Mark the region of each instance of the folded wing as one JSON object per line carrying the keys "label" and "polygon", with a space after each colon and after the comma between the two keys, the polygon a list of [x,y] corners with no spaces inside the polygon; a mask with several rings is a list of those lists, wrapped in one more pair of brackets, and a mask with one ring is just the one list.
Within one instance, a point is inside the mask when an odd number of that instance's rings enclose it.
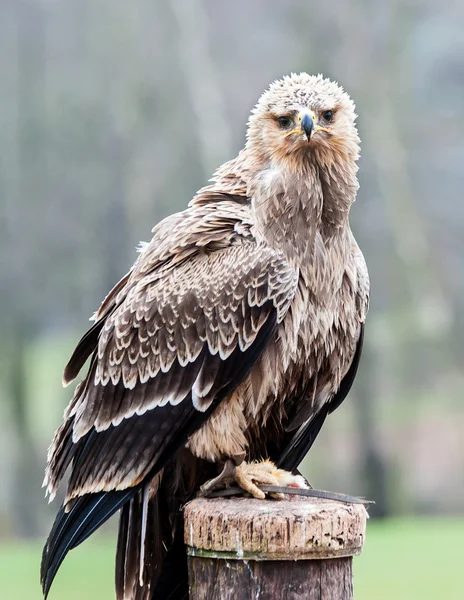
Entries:
{"label": "folded wing", "polygon": [[296,288],[298,276],[281,255],[251,240],[229,245],[218,243],[217,235],[212,246],[196,244],[195,252],[183,248],[184,258],[180,260],[177,253],[156,262],[148,249],[144,265],[142,256],[133,273],[114,295],[107,298],[104,311],[97,314],[97,323],[79,345],[65,372],[66,377],[75,374],[95,344],[88,374],[76,391],[50,449],[45,481],[49,493],[53,496],[67,468],[72,466],[65,505],[57,519],[44,551],[42,578],[47,590],[67,551],[79,543],[114,512],[133,497],[132,491],[162,468],[204,422],[219,403],[245,378],[267,344],[286,313]]}

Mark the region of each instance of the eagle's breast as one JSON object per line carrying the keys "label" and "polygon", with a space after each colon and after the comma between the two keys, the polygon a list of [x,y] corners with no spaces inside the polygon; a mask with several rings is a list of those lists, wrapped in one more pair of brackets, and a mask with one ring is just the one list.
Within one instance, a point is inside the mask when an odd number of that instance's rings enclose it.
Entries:
{"label": "eagle's breast", "polygon": [[[307,404],[305,411],[315,414],[325,402],[329,401],[337,390],[352,361],[367,305],[367,297],[364,260],[350,234],[348,247],[343,250],[341,244],[335,244],[320,261],[319,268],[324,270],[324,277],[311,279],[301,276],[295,296],[284,319],[280,324],[274,339],[267,347],[244,382],[219,407],[208,421],[190,439],[188,446],[194,455],[214,461],[246,453],[253,447],[266,448],[266,440],[262,439],[256,445],[256,437],[266,435],[268,422],[278,425],[270,429],[275,436],[281,426],[282,433],[290,419],[296,403]],[[324,281],[323,286],[317,287],[317,281]],[[344,260],[339,259],[346,252]]]}

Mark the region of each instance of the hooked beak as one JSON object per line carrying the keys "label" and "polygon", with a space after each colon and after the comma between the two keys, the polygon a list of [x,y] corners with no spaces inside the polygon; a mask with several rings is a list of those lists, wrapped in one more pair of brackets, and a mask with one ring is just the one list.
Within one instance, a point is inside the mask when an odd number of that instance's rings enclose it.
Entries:
{"label": "hooked beak", "polygon": [[308,142],[311,140],[312,135],[314,131],[314,121],[311,115],[307,113],[305,113],[300,117],[299,121],[301,119],[300,123],[302,132],[306,135]]}
{"label": "hooked beak", "polygon": [[298,116],[298,121],[299,125],[287,133],[286,132],[286,137],[291,136],[295,134],[301,136],[305,136],[307,141],[310,142],[315,133],[319,131],[323,131],[329,134],[331,134],[332,129],[328,127],[323,127],[319,125],[315,124],[316,119],[315,115],[311,112],[306,111],[302,111]]}

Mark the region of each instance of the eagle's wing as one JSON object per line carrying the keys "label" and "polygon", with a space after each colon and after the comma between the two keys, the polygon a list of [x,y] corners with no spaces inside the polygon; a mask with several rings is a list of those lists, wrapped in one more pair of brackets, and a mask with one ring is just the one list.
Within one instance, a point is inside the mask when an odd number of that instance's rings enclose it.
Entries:
{"label": "eagle's wing", "polygon": [[[140,257],[127,281],[95,317],[103,321],[86,379],[78,386],[50,449],[46,478],[47,490],[53,495],[68,466],[72,465],[65,507],[58,516],[44,551],[42,574],[45,589],[49,588],[54,575],[68,550],[81,542],[132,496],[132,490],[157,472],[204,422],[216,407],[247,375],[286,313],[297,286],[298,274],[283,258],[268,247],[236,235],[225,215],[217,212],[215,229],[209,216],[190,223],[188,214],[181,224],[171,223],[171,242],[160,233]],[[66,376],[75,375],[90,349],[85,340],[66,369]],[[176,232],[182,232],[183,241],[179,242]]]}
{"label": "eagle's wing", "polygon": [[[321,407],[319,411],[307,418],[296,430],[290,427],[281,443],[282,451],[276,458],[276,464],[281,468],[289,471],[293,471],[297,468],[311,448],[324,423],[327,416],[339,407],[348,394],[353,384],[359,364],[362,351],[364,334],[364,323],[361,323],[359,336],[354,356],[349,369],[343,378],[339,387],[333,398]],[[307,397],[302,401],[308,403]]]}
{"label": "eagle's wing", "polygon": [[350,365],[343,377],[335,394],[315,412],[313,402],[306,391],[294,401],[292,410],[293,414],[287,425],[285,434],[280,445],[280,451],[273,457],[279,467],[291,471],[296,469],[312,446],[327,416],[340,406],[348,394],[354,382],[359,364],[363,346],[364,334],[364,325],[368,309],[370,288],[368,272],[364,258],[353,238],[353,256],[351,276],[345,279],[345,294],[354,304],[359,326],[359,331]]}

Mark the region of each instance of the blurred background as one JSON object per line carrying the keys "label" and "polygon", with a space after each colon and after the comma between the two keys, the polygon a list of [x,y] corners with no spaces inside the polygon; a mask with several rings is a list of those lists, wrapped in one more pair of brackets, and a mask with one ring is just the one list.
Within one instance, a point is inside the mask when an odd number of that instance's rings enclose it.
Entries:
{"label": "blurred background", "polygon": [[[293,71],[321,72],[341,83],[357,103],[362,149],[359,175],[361,188],[352,211],[351,224],[371,271],[372,295],[363,362],[351,396],[327,422],[303,470],[315,486],[374,498],[365,551],[355,564],[355,590],[357,599],[464,598],[464,588],[454,577],[464,531],[464,413],[463,409],[464,315],[464,3],[460,0],[325,0],[324,4],[293,0],[216,1],[212,0],[0,0],[0,484],[0,596],[8,600],[39,599],[38,568],[40,547],[59,505],[45,503],[41,486],[47,447],[72,392],[61,388],[61,370],[104,295],[132,265],[138,240],[149,240],[151,227],[169,213],[182,209],[222,162],[233,157],[243,145],[248,112],[271,80]],[[100,535],[70,556],[49,599],[111,598],[115,521]]]}

